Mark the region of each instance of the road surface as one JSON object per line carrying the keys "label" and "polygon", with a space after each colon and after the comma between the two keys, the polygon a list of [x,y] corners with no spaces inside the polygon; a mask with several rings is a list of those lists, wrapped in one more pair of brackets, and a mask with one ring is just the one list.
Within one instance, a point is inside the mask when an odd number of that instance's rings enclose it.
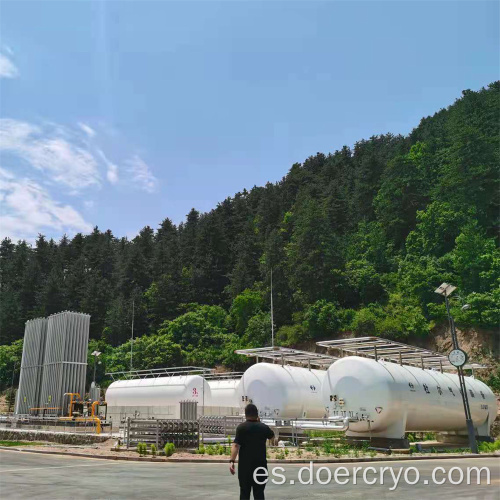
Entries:
{"label": "road surface", "polygon": [[[37,454],[25,452],[0,450],[0,498],[5,499],[29,498],[36,499],[194,499],[208,498],[219,499],[238,499],[238,480],[229,474],[227,464],[216,464],[128,462]],[[266,488],[266,495],[269,500],[280,499],[288,500],[345,498],[354,499],[440,499],[485,499],[498,500],[500,496],[500,458],[481,458],[477,459],[458,459],[345,464],[331,464],[327,467],[334,477],[334,471],[341,466],[346,468],[338,477],[339,481],[345,481],[346,473],[350,474],[348,484],[319,484],[315,477],[313,485],[301,485],[298,480],[298,472],[303,465],[286,465],[286,483],[281,485],[269,483]],[[440,482],[453,467],[464,470],[464,483],[459,485],[449,484],[437,485],[432,483],[432,469],[442,466],[446,472],[440,471],[435,476]],[[396,488],[390,473],[385,471],[384,484],[367,485],[363,483],[363,469],[370,466],[376,467],[376,471],[368,471],[366,477],[370,481],[379,476],[379,467],[392,467],[395,475],[402,468],[401,480]],[[475,475],[472,486],[465,484],[467,467],[487,467],[490,471],[490,485],[486,485],[486,476],[483,470],[483,484],[477,485]],[[420,476],[418,483],[414,485],[404,484],[404,470],[410,467],[416,467]],[[328,472],[325,468],[318,476],[323,483],[328,479]],[[357,474],[357,484],[353,484],[354,467],[363,467]],[[459,480],[460,470],[453,469],[452,478],[455,482]],[[410,483],[416,479],[416,473],[411,470],[407,474]],[[309,471],[303,471],[303,480],[309,479]],[[315,465],[315,476],[318,469],[322,465]],[[278,481],[283,481],[277,476],[272,476]],[[270,468],[279,465],[270,463]]]}

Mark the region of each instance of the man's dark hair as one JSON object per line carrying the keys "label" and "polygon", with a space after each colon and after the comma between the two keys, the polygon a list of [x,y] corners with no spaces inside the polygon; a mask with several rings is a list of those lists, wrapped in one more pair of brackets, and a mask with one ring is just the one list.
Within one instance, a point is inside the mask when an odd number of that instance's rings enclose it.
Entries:
{"label": "man's dark hair", "polygon": [[245,417],[248,418],[258,418],[258,411],[257,407],[253,404],[248,404],[245,408]]}

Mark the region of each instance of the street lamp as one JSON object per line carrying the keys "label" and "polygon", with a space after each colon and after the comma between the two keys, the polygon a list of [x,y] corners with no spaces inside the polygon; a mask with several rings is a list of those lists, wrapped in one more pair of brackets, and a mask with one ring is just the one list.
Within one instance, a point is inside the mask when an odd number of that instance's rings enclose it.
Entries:
{"label": "street lamp", "polygon": [[[452,294],[456,287],[446,283],[442,283],[434,292],[445,297],[446,308],[451,330],[453,349],[449,354],[448,358],[451,364],[457,368],[463,402],[470,446],[472,452],[477,454],[478,450],[473,422],[471,415],[463,371],[463,367],[466,363],[468,359],[467,354],[459,346],[454,323],[453,317],[451,316],[448,297]],[[464,310],[468,309],[470,306],[466,304],[461,308]]]}
{"label": "street lamp", "polygon": [[96,350],[92,352],[91,355],[94,356],[94,373],[93,377],[94,387],[95,385],[96,377],[96,373],[97,359],[102,353]]}

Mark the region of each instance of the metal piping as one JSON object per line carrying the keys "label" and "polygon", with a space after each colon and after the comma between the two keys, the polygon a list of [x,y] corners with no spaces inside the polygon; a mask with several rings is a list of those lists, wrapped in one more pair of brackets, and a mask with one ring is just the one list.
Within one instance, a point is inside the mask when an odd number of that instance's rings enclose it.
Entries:
{"label": "metal piping", "polygon": [[285,423],[281,424],[276,422],[289,422],[289,425],[296,429],[309,430],[328,430],[344,432],[349,429],[350,420],[349,417],[334,417],[327,420],[316,420],[312,419],[296,420],[284,420],[264,419],[260,420],[270,426],[289,426]]}

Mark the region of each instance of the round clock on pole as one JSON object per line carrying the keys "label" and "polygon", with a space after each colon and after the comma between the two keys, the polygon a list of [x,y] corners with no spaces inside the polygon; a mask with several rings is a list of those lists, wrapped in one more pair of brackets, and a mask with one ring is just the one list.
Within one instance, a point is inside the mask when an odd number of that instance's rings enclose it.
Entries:
{"label": "round clock on pole", "polygon": [[461,349],[458,349],[458,348],[453,350],[449,353],[448,358],[451,364],[456,367],[461,367],[465,365],[468,360],[468,357],[466,352]]}

